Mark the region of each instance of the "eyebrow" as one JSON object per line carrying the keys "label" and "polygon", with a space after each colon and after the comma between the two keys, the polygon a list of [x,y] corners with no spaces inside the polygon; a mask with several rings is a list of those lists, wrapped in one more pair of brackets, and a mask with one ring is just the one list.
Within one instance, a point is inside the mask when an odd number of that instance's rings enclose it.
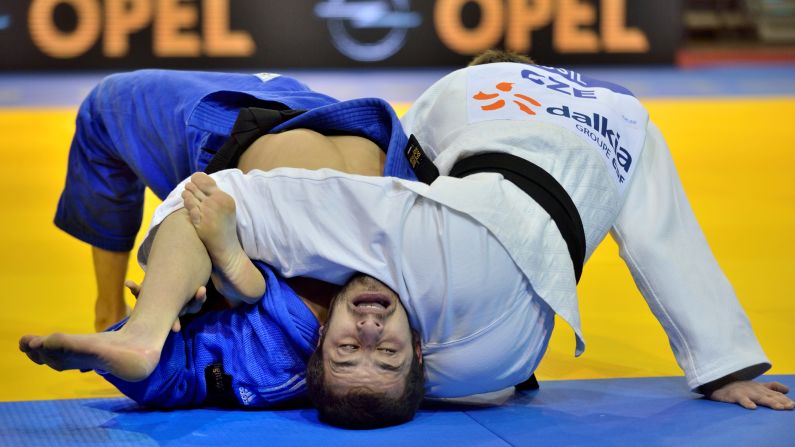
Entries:
{"label": "eyebrow", "polygon": [[355,363],[351,361],[347,361],[339,362],[331,360],[331,364],[336,367],[351,367],[355,366]]}
{"label": "eyebrow", "polygon": [[[380,368],[388,371],[397,372],[402,368],[403,363],[396,365],[391,365],[387,363],[381,362],[376,362],[376,366]],[[357,363],[350,361],[346,361],[338,362],[331,359],[331,364],[336,368],[354,367]]]}
{"label": "eyebrow", "polygon": [[402,366],[402,363],[397,365],[392,365],[385,363],[381,362],[377,362],[376,365],[381,368],[389,371],[393,371],[396,372],[400,370]]}

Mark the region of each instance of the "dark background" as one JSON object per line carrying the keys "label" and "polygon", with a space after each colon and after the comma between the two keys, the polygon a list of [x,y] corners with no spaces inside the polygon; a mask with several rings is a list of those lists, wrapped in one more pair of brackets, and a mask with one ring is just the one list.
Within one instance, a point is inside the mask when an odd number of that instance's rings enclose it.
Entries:
{"label": "dark background", "polygon": [[[15,0],[0,4],[0,70],[17,70],[129,69],[142,67],[231,69],[256,67],[297,68],[413,67],[460,66],[471,58],[471,54],[459,54],[446,47],[437,35],[433,17],[436,0],[412,0],[410,9],[423,17],[418,27],[409,30],[404,46],[395,54],[378,62],[361,62],[348,58],[333,46],[326,21],[315,16],[314,10],[317,0],[230,0],[230,30],[247,32],[255,42],[256,50],[251,57],[156,57],[153,52],[153,24],[129,35],[130,50],[122,57],[108,57],[103,54],[102,43],[103,33],[86,53],[75,57],[62,59],[49,56],[34,44],[28,28],[28,13],[31,3],[43,0]],[[624,0],[626,4],[626,27],[638,28],[646,35],[651,49],[644,53],[620,53],[562,54],[554,50],[552,40],[554,23],[533,32],[529,54],[541,63],[553,65],[672,63],[683,36],[681,1]],[[68,1],[64,1],[56,9],[51,19],[63,33],[75,29],[76,14]],[[444,18],[448,20],[460,20],[468,26],[476,25],[481,17],[477,2],[471,2],[464,8],[462,17]],[[351,30],[351,34],[362,42],[374,41],[384,36],[388,30]],[[202,0],[182,0],[183,5],[189,5],[198,10],[199,16],[196,27],[184,31],[201,35]],[[580,2],[594,5],[598,13],[595,23],[584,28],[599,34],[599,0]],[[104,4],[112,0],[81,0],[95,2],[104,10]],[[503,6],[507,11],[508,0],[502,0]],[[150,0],[154,2],[178,0]]]}

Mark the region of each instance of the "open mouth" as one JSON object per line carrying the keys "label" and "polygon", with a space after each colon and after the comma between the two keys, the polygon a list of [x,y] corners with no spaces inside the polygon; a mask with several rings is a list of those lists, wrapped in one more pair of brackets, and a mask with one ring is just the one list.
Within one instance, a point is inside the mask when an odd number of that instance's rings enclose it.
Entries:
{"label": "open mouth", "polygon": [[353,306],[359,311],[363,311],[382,312],[387,310],[392,303],[392,300],[386,295],[379,293],[363,293],[356,297],[352,302]]}

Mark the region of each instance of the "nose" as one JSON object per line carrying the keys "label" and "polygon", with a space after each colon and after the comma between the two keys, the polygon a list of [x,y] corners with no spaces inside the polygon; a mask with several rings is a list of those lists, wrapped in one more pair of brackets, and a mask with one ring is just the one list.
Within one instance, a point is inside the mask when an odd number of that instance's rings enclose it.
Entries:
{"label": "nose", "polygon": [[357,322],[357,328],[359,332],[363,338],[369,341],[373,341],[377,339],[381,334],[383,330],[383,326],[382,322],[375,318],[371,316],[367,317],[368,318],[363,318]]}

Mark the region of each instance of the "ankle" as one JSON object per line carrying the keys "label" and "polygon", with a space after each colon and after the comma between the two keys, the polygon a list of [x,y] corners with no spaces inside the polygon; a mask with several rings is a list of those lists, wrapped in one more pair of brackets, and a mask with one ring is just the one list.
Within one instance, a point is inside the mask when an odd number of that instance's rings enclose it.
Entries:
{"label": "ankle", "polygon": [[228,264],[230,268],[223,271],[214,272],[211,276],[214,284],[219,291],[230,301],[253,303],[259,300],[265,292],[265,278],[248,257],[241,251],[241,256],[237,257]]}

